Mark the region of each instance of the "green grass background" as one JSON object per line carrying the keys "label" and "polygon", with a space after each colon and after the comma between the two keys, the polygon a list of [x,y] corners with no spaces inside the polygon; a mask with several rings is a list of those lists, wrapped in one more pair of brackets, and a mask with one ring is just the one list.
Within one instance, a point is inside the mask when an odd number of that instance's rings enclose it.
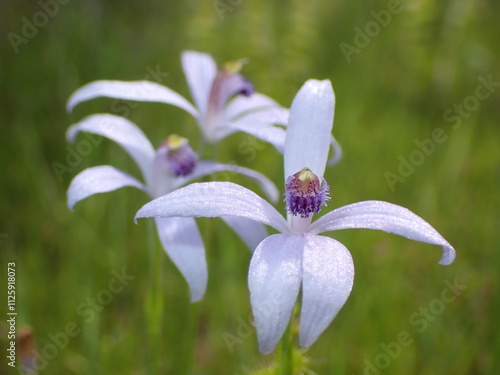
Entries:
{"label": "green grass background", "polygon": [[[500,173],[498,145],[499,87],[455,128],[443,119],[444,112],[475,93],[479,76],[499,81],[499,2],[454,0],[441,1],[417,0],[403,2],[402,10],[348,63],[339,46],[343,42],[353,45],[357,27],[363,29],[374,18],[369,12],[387,9],[388,1],[300,1],[220,0],[231,9],[219,17],[211,0],[167,1],[72,1],[66,2],[16,54],[7,36],[10,31],[22,36],[23,16],[30,20],[42,8],[34,1],[2,1],[0,16],[0,119],[2,126],[0,141],[1,312],[6,305],[6,262],[16,261],[18,326],[31,325],[39,352],[50,342],[49,334],[63,331],[68,322],[74,321],[82,331],[46,365],[45,374],[147,374],[152,349],[149,343],[144,301],[152,278],[148,257],[148,226],[145,219],[135,225],[131,218],[147,199],[141,192],[127,189],[92,197],[78,204],[74,213],[65,206],[65,193],[71,178],[86,167],[108,163],[138,176],[138,169],[119,147],[105,139],[59,180],[52,167],[54,161],[64,164],[68,153],[65,132],[69,125],[91,113],[112,111],[113,100],[101,99],[79,105],[72,114],[65,113],[65,102],[71,93],[84,84],[97,79],[139,80],[148,75],[148,67],[170,73],[160,82],[185,95],[189,95],[180,64],[180,51],[191,49],[211,53],[219,63],[244,57],[250,60],[243,70],[259,90],[288,107],[300,86],[309,78],[331,79],[337,98],[334,133],[344,149],[344,159],[324,175],[331,185],[332,199],[323,213],[342,205],[366,199],[386,200],[409,208],[431,223],[457,250],[457,259],[451,266],[439,266],[440,248],[376,231],[357,230],[332,233],[351,250],[357,272],[352,294],[336,319],[306,354],[311,358],[309,368],[319,374],[365,374],[367,361],[374,362],[383,351],[381,344],[393,343],[404,330],[412,339],[380,374],[498,374],[500,300],[498,294],[500,255],[498,188]],[[258,354],[255,333],[250,333],[230,351],[224,340],[224,333],[237,335],[241,320],[248,321],[250,312],[246,279],[250,255],[240,240],[218,219],[198,220],[208,252],[209,284],[205,299],[191,306],[184,280],[166,256],[162,257],[164,307],[161,346],[163,374],[246,374],[267,366],[274,358]],[[127,117],[140,126],[157,146],[171,132],[190,138],[196,147],[200,134],[192,117],[175,107],[151,103],[132,104]],[[282,157],[271,146],[259,143],[254,155],[243,151],[247,136],[238,133],[222,142],[218,150],[219,161],[233,161],[265,173],[283,190]],[[435,128],[442,128],[448,138],[392,192],[383,173],[397,173],[400,155],[407,160],[417,141],[429,138]],[[114,270],[124,268],[136,278],[87,324],[76,307],[106,287]],[[426,319],[427,327],[421,333],[408,319],[440,298],[447,279],[467,286],[457,299]],[[6,327],[4,315],[0,324],[2,353],[0,373],[15,374],[5,366]]]}

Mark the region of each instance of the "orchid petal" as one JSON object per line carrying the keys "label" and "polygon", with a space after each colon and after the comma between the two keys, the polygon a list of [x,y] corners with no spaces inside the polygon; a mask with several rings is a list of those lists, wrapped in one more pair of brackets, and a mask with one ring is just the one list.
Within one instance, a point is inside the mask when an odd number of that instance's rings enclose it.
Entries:
{"label": "orchid petal", "polygon": [[[189,182],[198,178],[218,172],[225,171],[232,173],[239,173],[257,182],[266,195],[274,202],[278,201],[279,193],[273,182],[263,175],[253,170],[243,167],[235,165],[218,163],[210,161],[199,161],[197,164],[193,172],[184,178],[177,178],[175,184],[175,188],[185,185]],[[231,177],[228,174],[227,178]]]}
{"label": "orchid petal", "polygon": [[362,228],[380,230],[402,236],[413,240],[442,246],[443,250],[442,257],[439,263],[445,265],[452,263],[456,255],[455,250],[431,225],[409,210],[403,207],[386,202],[380,201],[364,201],[344,206],[339,208],[323,216],[315,222],[311,224],[309,232],[316,233],[351,228]]}
{"label": "orchid petal", "polygon": [[258,126],[271,124],[276,125],[286,126],[288,124],[290,111],[288,109],[281,107],[277,106],[275,107],[265,108],[250,112],[247,112],[240,116],[227,121],[233,122],[244,121],[248,123],[257,123]]}
{"label": "orchid petal", "polygon": [[216,140],[220,140],[237,131],[241,131],[260,139],[273,145],[280,153],[284,153],[284,147],[286,135],[285,130],[279,127],[263,123],[248,121],[247,115],[245,118],[229,123],[221,125],[214,130],[213,138]]}
{"label": "orchid petal", "polygon": [[184,277],[190,287],[191,302],[196,302],[202,299],[205,293],[207,284],[208,274],[204,245],[194,218],[172,217],[168,218],[155,218],[155,220],[160,240],[165,251]]}
{"label": "orchid petal", "polygon": [[76,203],[92,195],[111,191],[128,186],[132,186],[147,192],[146,187],[135,178],[111,166],[105,165],[88,168],[84,170],[74,177],[70,184],[67,193],[67,204],[71,211]]}
{"label": "orchid petal", "polygon": [[181,56],[182,65],[190,90],[190,91],[195,103],[202,114],[206,113],[208,100],[213,82],[217,74],[217,67],[215,62],[212,57],[208,54],[191,51],[184,51]]}
{"label": "orchid petal", "polygon": [[285,180],[305,167],[309,168],[321,179],[324,173],[328,156],[334,112],[335,99],[330,80],[319,81],[315,80],[308,80],[302,87],[294,98],[290,111],[290,118],[288,126],[285,146],[284,161]]}
{"label": "orchid petal", "polygon": [[265,110],[274,109],[278,110],[275,116],[277,123],[281,124],[285,119],[285,115],[287,118],[287,111],[279,113],[279,110],[283,109],[276,101],[260,93],[254,93],[249,96],[238,96],[236,97],[228,103],[224,110],[224,119],[227,121],[232,121],[247,114],[258,112]]}
{"label": "orchid petal", "polygon": [[346,301],[352,289],[354,277],[354,267],[351,255],[345,246],[332,238],[306,234],[303,261],[302,302],[299,335],[301,347],[308,347],[314,343],[320,335],[329,325]]}
{"label": "orchid petal", "polygon": [[337,164],[340,160],[342,156],[342,149],[340,145],[336,139],[332,136],[331,135],[331,140],[330,147],[332,151],[332,157],[328,160],[327,164],[330,166]]}
{"label": "orchid petal", "polygon": [[207,182],[192,184],[169,193],[146,204],[137,212],[135,219],[146,217],[168,217],[172,216],[193,217],[209,217],[232,216],[242,217],[263,223],[283,232],[289,232],[287,221],[266,201],[250,190],[236,184],[228,182]]}
{"label": "orchid petal", "polygon": [[267,237],[268,233],[264,225],[258,222],[244,218],[232,216],[224,216],[220,218],[225,221],[228,226],[243,240],[252,253],[255,250],[259,243]]}
{"label": "orchid petal", "polygon": [[[331,137],[330,144],[331,156],[326,165],[330,166],[334,165],[338,163],[342,157],[342,149],[340,145],[333,135]],[[289,111],[286,109],[283,108],[279,109],[273,109],[273,118],[277,121],[273,121],[270,123],[282,125],[286,127],[288,125]],[[265,114],[268,111],[260,111],[255,113],[255,115]],[[283,150],[281,150],[275,146],[282,154],[284,151],[284,144],[283,146]]]}
{"label": "orchid petal", "polygon": [[139,166],[144,177],[148,185],[151,185],[153,170],[153,162],[155,151],[150,142],[139,127],[130,121],[122,117],[110,114],[96,114],[87,117],[69,128],[66,135],[69,142],[74,142],[79,132],[83,131],[104,136],[114,141],[126,150]]}
{"label": "orchid petal", "polygon": [[253,315],[255,320],[260,352],[266,354],[272,352],[275,348],[277,343],[287,328],[300,288],[302,269],[302,254],[305,243],[304,236],[297,234],[274,234],[265,239],[256,249],[250,263],[248,281]]}
{"label": "orchid petal", "polygon": [[71,112],[76,105],[80,103],[94,98],[105,97],[126,100],[153,102],[159,102],[174,105],[184,110],[197,118],[199,113],[190,102],[174,91],[164,86],[154,82],[146,81],[134,81],[128,82],[124,81],[100,80],[86,84],[74,92],[70,97],[67,103],[67,111]]}

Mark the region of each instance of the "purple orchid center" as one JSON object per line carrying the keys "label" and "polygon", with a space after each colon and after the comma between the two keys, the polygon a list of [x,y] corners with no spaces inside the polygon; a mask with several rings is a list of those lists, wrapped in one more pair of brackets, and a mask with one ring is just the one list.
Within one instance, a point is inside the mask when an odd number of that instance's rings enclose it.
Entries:
{"label": "purple orchid center", "polygon": [[229,99],[236,95],[251,96],[255,91],[254,87],[248,78],[239,73],[244,63],[244,59],[232,62],[226,63],[218,72],[213,82],[209,96],[207,112],[207,119],[211,120],[218,117]]}
{"label": "purple orchid center", "polygon": [[195,167],[199,156],[193,151],[187,139],[176,135],[170,135],[163,143],[167,150],[166,156],[168,164],[172,172],[177,176],[185,176],[191,174]]}
{"label": "purple orchid center", "polygon": [[219,71],[214,80],[210,94],[210,100],[219,101],[219,105],[224,105],[233,95],[241,95],[248,96],[252,95],[255,91],[254,87],[250,80],[241,74],[239,74],[246,60],[236,60],[238,61],[229,62],[223,65],[223,66]]}
{"label": "purple orchid center", "polygon": [[292,215],[306,218],[315,213],[319,213],[322,205],[326,205],[326,201],[330,199],[328,195],[329,189],[329,185],[327,185],[325,180],[321,181],[310,169],[306,167],[293,175],[288,177],[286,182],[285,193],[286,210]]}

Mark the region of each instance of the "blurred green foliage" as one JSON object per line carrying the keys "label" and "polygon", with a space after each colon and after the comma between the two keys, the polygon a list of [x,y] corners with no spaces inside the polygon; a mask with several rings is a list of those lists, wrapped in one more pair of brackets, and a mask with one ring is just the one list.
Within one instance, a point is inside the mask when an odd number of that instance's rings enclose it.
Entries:
{"label": "blurred green foliage", "polygon": [[[67,126],[94,112],[112,112],[113,100],[101,99],[79,105],[71,115],[65,112],[65,101],[75,89],[96,79],[142,80],[151,68],[170,73],[160,82],[187,96],[187,87],[180,65],[180,51],[190,49],[211,53],[219,63],[244,57],[250,60],[243,70],[259,90],[287,107],[306,78],[332,79],[337,99],[334,133],[344,149],[344,159],[325,173],[332,189],[330,208],[366,199],[386,200],[409,208],[431,223],[457,250],[457,260],[449,267],[437,265],[441,249],[378,232],[352,230],[333,233],[352,251],[357,275],[351,297],[329,328],[308,351],[310,369],[319,374],[498,374],[500,300],[498,294],[500,255],[498,192],[500,161],[498,149],[499,89],[497,85],[486,99],[473,100],[481,77],[499,82],[500,3],[489,0],[404,1],[383,27],[382,11],[389,8],[389,1],[265,1],[261,0],[121,1],[73,0],[60,5],[31,38],[23,34],[26,21],[44,23],[40,4],[33,1],[3,1],[0,7],[0,49],[1,193],[0,244],[2,301],[6,301],[6,262],[16,261],[18,326],[31,325],[38,352],[51,342],[50,335],[64,331],[67,322],[75,322],[81,331],[48,362],[44,374],[147,374],[151,351],[145,317],[145,299],[151,280],[148,258],[148,232],[145,220],[135,225],[131,218],[147,197],[131,188],[90,198],[71,211],[65,205],[65,192],[72,177],[89,165],[111,164],[137,175],[138,171],[128,156],[112,142],[103,141],[59,179],[53,168],[53,162],[65,163],[71,148],[64,139]],[[241,241],[219,219],[199,221],[207,249],[210,279],[207,294],[201,302],[191,306],[185,281],[165,255],[162,260],[165,306],[161,340],[162,374],[244,374],[264,368],[274,357],[259,355],[253,331],[229,348],[223,334],[237,335],[242,323],[251,320],[246,278],[250,255]],[[122,104],[130,118],[157,144],[171,132],[190,137],[196,146],[200,134],[192,118],[176,108],[155,103]],[[251,153],[242,152],[247,137],[238,133],[220,144],[218,160],[233,161],[265,173],[283,189],[282,158],[269,144]],[[77,308],[107,286],[113,271],[124,269],[136,278],[88,323]],[[386,180],[387,172],[397,174],[401,164],[438,127],[447,136],[414,170],[391,187]],[[446,280],[467,286],[453,302],[439,304]],[[381,345],[396,342],[403,331],[408,333],[412,342],[390,358]],[[459,113],[460,122],[443,116],[457,104],[473,108]],[[5,320],[2,316],[0,345],[6,344]],[[342,42],[358,50],[346,58]],[[13,47],[11,32],[27,41]],[[411,324],[416,313],[423,323]],[[358,30],[366,34],[364,47]]]}

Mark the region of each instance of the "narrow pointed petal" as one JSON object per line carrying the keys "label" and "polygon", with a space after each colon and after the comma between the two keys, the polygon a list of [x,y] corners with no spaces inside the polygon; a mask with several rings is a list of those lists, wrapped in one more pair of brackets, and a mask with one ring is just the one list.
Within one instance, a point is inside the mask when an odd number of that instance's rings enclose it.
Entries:
{"label": "narrow pointed petal", "polygon": [[208,100],[213,82],[217,73],[217,67],[215,62],[210,55],[193,51],[184,51],[181,56],[182,66],[194,101],[199,110],[202,114],[206,113]]}
{"label": "narrow pointed petal", "polygon": [[285,108],[276,106],[264,109],[261,109],[250,112],[246,112],[242,115],[226,121],[238,122],[238,121],[242,120],[248,123],[256,123],[259,125],[270,125],[268,124],[284,126],[288,125],[289,119],[290,111]]}
{"label": "narrow pointed petal", "polygon": [[224,216],[220,218],[225,221],[228,226],[243,240],[252,253],[261,242],[269,235],[264,225],[258,222],[251,220],[239,217],[231,216]]}
{"label": "narrow pointed petal", "polygon": [[267,354],[272,352],[285,331],[288,325],[300,288],[302,269],[302,255],[305,243],[304,236],[297,234],[276,234],[268,237],[257,247],[250,263],[248,281],[253,315],[255,320],[260,352]]}
{"label": "narrow pointed petal", "polygon": [[276,124],[287,124],[288,111],[280,106],[276,101],[260,93],[254,93],[249,96],[238,96],[236,97],[228,103],[224,110],[224,119],[227,121],[232,121],[237,119],[244,115],[272,109],[276,110],[274,121],[277,121]]}
{"label": "narrow pointed petal", "polygon": [[[239,173],[257,182],[266,195],[274,202],[278,201],[279,193],[274,183],[262,174],[250,169],[235,165],[218,163],[210,161],[199,161],[192,173],[184,178],[178,178],[176,181],[175,188],[185,185],[190,182],[203,176],[206,176],[217,172],[226,171],[229,173]],[[226,179],[230,179],[230,174],[228,174]]]}
{"label": "narrow pointed petal", "polygon": [[145,205],[137,212],[135,219],[147,217],[169,217],[173,216],[192,217],[206,217],[237,216],[260,222],[276,229],[281,232],[289,232],[287,221],[266,201],[248,189],[230,182],[207,182],[192,184],[174,191],[152,201]]}
{"label": "narrow pointed petal", "polygon": [[191,302],[196,302],[202,299],[206,290],[208,275],[205,250],[196,222],[193,218],[173,217],[167,218],[155,218],[155,220],[160,240],[165,251],[184,277],[188,283],[191,295]]}
{"label": "narrow pointed petal", "polygon": [[340,145],[336,139],[332,136],[331,139],[331,145],[332,155],[328,161],[327,165],[331,166],[334,165],[338,163],[342,157],[342,149]]}
{"label": "narrow pointed petal", "polygon": [[315,80],[308,80],[302,87],[294,98],[290,111],[290,118],[286,138],[284,160],[285,180],[305,167],[309,168],[321,179],[324,173],[328,156],[333,123],[335,99],[330,80],[319,81]]}
{"label": "narrow pointed petal", "polygon": [[229,123],[222,124],[218,128],[214,129],[213,139],[218,141],[238,131],[244,132],[273,145],[280,153],[284,153],[284,147],[286,135],[285,130],[277,126],[263,123],[249,121],[249,118],[245,117],[243,119]]}
{"label": "narrow pointed petal", "polygon": [[74,142],[78,133],[82,131],[104,136],[116,142],[128,152],[138,165],[149,187],[152,181],[153,165],[155,150],[140,128],[130,121],[122,117],[110,114],[96,114],[87,117],[69,128],[66,135],[69,142]]}
{"label": "narrow pointed petal", "polygon": [[310,225],[310,233],[318,233],[350,228],[362,228],[379,230],[391,233],[417,241],[443,246],[442,258],[439,263],[445,265],[452,263],[456,254],[455,250],[431,225],[409,210],[403,207],[383,201],[364,201],[341,207],[325,215],[315,222]]}
{"label": "narrow pointed petal", "polygon": [[148,81],[123,81],[101,80],[88,83],[77,90],[71,95],[67,103],[67,111],[71,112],[76,105],[82,102],[96,98],[104,97],[127,100],[164,103],[176,106],[186,111],[195,117],[198,117],[198,112],[189,101],[174,91],[160,84]]}
{"label": "narrow pointed petal", "polygon": [[328,237],[306,234],[303,261],[302,302],[299,333],[300,345],[307,348],[314,343],[320,335],[329,325],[346,301],[352,289],[354,277],[354,267],[351,255],[345,246],[339,242]]}
{"label": "narrow pointed petal", "polygon": [[71,211],[76,203],[92,195],[111,191],[128,186],[132,186],[147,192],[146,187],[135,178],[111,166],[104,165],[86,169],[75,176],[71,182],[67,192],[67,204]]}

